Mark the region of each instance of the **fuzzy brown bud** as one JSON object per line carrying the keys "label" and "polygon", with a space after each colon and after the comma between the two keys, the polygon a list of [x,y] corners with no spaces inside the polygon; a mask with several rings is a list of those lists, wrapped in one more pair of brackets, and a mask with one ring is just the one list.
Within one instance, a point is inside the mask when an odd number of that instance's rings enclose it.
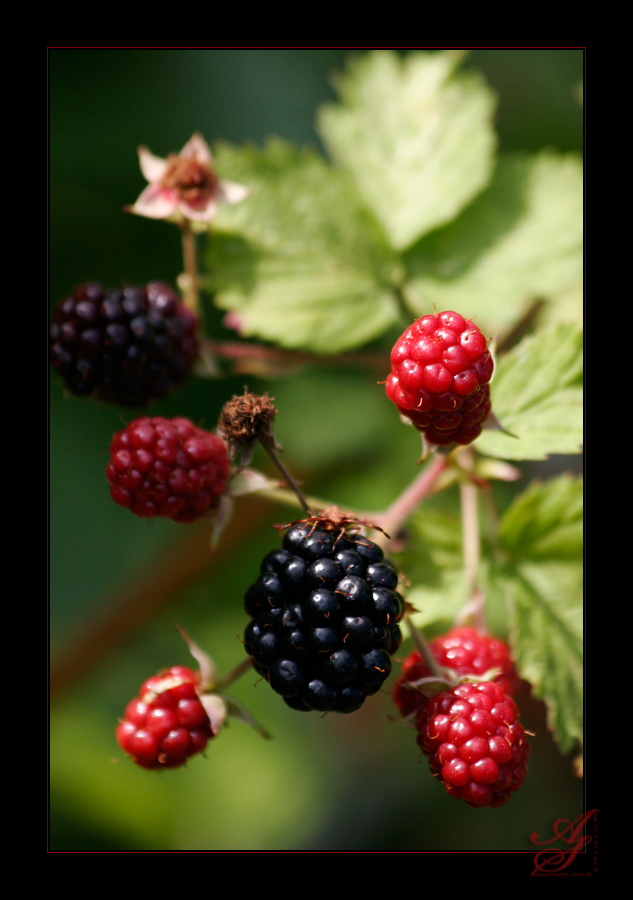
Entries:
{"label": "fuzzy brown bud", "polygon": [[260,440],[264,446],[278,449],[271,428],[271,424],[277,413],[271,399],[265,394],[261,396],[249,393],[246,387],[243,396],[234,396],[223,408],[218,423],[218,429],[228,446],[230,459],[239,458],[239,466],[245,466],[250,462],[255,444]]}

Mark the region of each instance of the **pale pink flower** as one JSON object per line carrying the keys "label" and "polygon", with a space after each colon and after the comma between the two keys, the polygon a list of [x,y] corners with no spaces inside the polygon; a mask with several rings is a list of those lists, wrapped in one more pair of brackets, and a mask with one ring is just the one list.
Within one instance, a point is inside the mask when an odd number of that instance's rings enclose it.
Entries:
{"label": "pale pink flower", "polygon": [[154,156],[144,145],[138,149],[141,172],[149,183],[133,206],[125,208],[130,212],[147,217],[159,219],[181,216],[185,219],[200,222],[209,222],[216,214],[218,202],[233,204],[241,201],[250,193],[249,189],[233,182],[219,180],[214,171],[211,151],[204,139],[195,133],[179,154],[171,154],[165,159]]}

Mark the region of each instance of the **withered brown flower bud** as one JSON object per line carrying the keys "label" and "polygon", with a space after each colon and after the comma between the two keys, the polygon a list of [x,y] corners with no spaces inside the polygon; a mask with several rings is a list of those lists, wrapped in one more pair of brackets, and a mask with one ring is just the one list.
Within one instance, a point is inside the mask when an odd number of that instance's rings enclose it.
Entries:
{"label": "withered brown flower bud", "polygon": [[276,443],[271,428],[271,424],[277,413],[271,399],[265,394],[260,396],[250,393],[245,386],[244,396],[235,396],[225,404],[218,422],[218,429],[228,446],[230,459],[238,458],[240,466],[249,465],[255,444],[259,441],[267,448],[280,449]]}

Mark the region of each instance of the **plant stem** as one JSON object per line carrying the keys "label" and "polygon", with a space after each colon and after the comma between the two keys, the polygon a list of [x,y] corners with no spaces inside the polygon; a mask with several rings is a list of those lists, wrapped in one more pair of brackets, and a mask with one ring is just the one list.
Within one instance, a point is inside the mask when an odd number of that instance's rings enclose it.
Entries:
{"label": "plant stem", "polygon": [[214,688],[215,692],[220,692],[230,685],[252,668],[252,661],[249,656],[240,663],[217,682]]}
{"label": "plant stem", "polygon": [[422,634],[419,630],[413,623],[411,619],[408,619],[408,625],[410,632],[412,641],[416,649],[420,655],[430,673],[439,679],[444,680],[446,677],[429,648]]}
{"label": "plant stem", "polygon": [[[460,486],[461,511],[463,542],[463,561],[468,598],[468,613],[474,617],[476,626],[481,630],[485,630],[484,611],[483,612],[484,598],[479,586],[480,548],[480,535],[478,513],[478,489],[472,481],[461,481]],[[460,464],[465,471],[472,471],[474,463],[473,450],[465,449],[460,452]]]}
{"label": "plant stem", "polygon": [[232,360],[238,365],[251,361],[255,363],[265,363],[275,366],[286,366],[312,364],[361,366],[373,369],[382,374],[388,369],[388,357],[381,353],[351,352],[331,355],[297,351],[265,346],[245,341],[218,341],[206,339],[202,341],[202,349],[207,351],[212,355],[223,359]]}
{"label": "plant stem", "polygon": [[438,454],[416,478],[394,503],[382,514],[378,518],[377,524],[391,535],[395,535],[418,505],[432,492],[439,477],[450,464],[448,459]]}
{"label": "plant stem", "polygon": [[180,284],[184,294],[184,301],[186,306],[199,317],[200,309],[198,286],[197,262],[196,245],[196,238],[189,221],[185,220],[182,226],[182,237],[184,272],[184,277],[181,276]]}
{"label": "plant stem", "polygon": [[294,480],[285,466],[278,457],[272,441],[266,440],[260,438],[260,443],[266,451],[290,488],[295,494],[301,506],[308,516],[312,515],[311,511],[305,498]]}

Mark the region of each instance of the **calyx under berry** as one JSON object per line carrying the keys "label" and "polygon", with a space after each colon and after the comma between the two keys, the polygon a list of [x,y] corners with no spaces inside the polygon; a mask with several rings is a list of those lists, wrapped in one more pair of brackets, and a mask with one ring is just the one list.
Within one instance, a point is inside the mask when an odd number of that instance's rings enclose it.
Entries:
{"label": "calyx under berry", "polygon": [[377,530],[389,538],[381,527],[366,520],[349,515],[337,506],[333,505],[327,508],[300,520],[281,526],[274,526],[277,530],[283,532],[294,526],[301,525],[311,525],[313,530],[317,528],[327,532],[338,532],[337,542],[349,529],[369,528],[373,530]]}

